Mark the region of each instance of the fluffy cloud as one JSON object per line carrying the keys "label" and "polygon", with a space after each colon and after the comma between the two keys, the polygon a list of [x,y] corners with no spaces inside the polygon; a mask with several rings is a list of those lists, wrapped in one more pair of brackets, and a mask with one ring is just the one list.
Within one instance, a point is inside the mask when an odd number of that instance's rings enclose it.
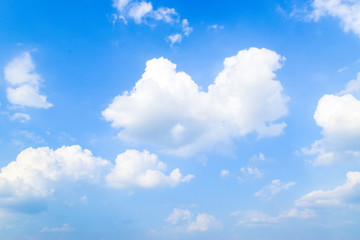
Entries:
{"label": "fluffy cloud", "polygon": [[195,176],[189,175],[183,177],[178,168],[172,171],[168,177],[164,173],[166,166],[163,162],[159,161],[155,154],[151,154],[147,151],[139,152],[135,150],[128,150],[123,153],[118,155],[116,159],[116,164],[109,175],[106,176],[106,180],[109,186],[116,188],[123,188],[131,186],[138,186],[146,188],[150,188],[158,186],[167,186],[165,185],[175,186],[182,182],[189,182]]}
{"label": "fluffy cloud", "polygon": [[253,226],[266,226],[270,224],[275,224],[285,220],[295,218],[302,219],[306,219],[315,217],[315,213],[314,211],[310,209],[306,209],[300,210],[296,208],[293,208],[292,210],[286,211],[281,212],[278,216],[270,216],[262,212],[258,211],[249,211],[243,212],[239,211],[231,213],[230,215],[233,216],[237,216],[241,218],[238,222],[238,224],[242,225]]}
{"label": "fluffy cloud", "polygon": [[118,155],[115,166],[109,161],[93,156],[89,150],[83,149],[77,145],[72,146],[64,146],[55,150],[45,147],[35,149],[31,148],[26,149],[18,155],[16,161],[11,162],[0,170],[0,206],[5,207],[26,203],[35,204],[53,194],[59,187],[61,188],[75,182],[79,183],[83,182],[95,184],[103,184],[106,182],[109,187],[120,188],[143,187],[150,188],[169,185],[174,186],[182,182],[189,182],[193,177],[193,175],[182,176],[178,168],[173,170],[168,177],[163,173],[166,165],[158,160],[157,156],[146,151],[140,152],[133,150],[129,150],[124,153]]}
{"label": "fluffy cloud", "polygon": [[48,102],[46,96],[39,94],[39,86],[42,79],[41,79],[40,75],[35,72],[35,66],[32,60],[31,56],[29,52],[23,52],[20,56],[15,58],[6,65],[4,69],[4,75],[7,82],[11,87],[7,87],[7,97],[10,103],[17,105],[24,106],[39,108],[49,108],[53,105]]}
{"label": "fluffy cloud", "polygon": [[311,192],[305,195],[296,201],[296,206],[303,207],[332,207],[336,206],[339,207],[343,207],[360,206],[360,172],[347,172],[347,179],[344,185],[336,187],[335,189],[331,190],[323,191],[325,190],[319,190]]}
{"label": "fluffy cloud", "polygon": [[288,190],[290,187],[295,185],[295,182],[283,183],[278,179],[274,179],[269,185],[264,187],[259,191],[254,194],[254,196],[259,197],[265,198],[266,199],[270,199],[272,196],[277,194],[284,190]]}
{"label": "fluffy cloud", "polygon": [[360,102],[354,95],[359,94],[360,78],[358,74],[358,78],[349,82],[344,90],[336,95],[325,95],[319,100],[317,108],[314,115],[314,118],[318,126],[322,128],[322,132],[323,138],[314,142],[309,149],[305,148],[301,149],[303,153],[309,155],[315,155],[316,157],[312,164],[317,165],[323,165],[330,164],[337,161],[349,161],[354,160],[358,161],[360,156]]}
{"label": "fluffy cloud", "polygon": [[224,59],[224,69],[216,78],[214,83],[209,86],[207,92],[201,91],[199,86],[185,72],[176,72],[176,65],[164,58],[154,59],[147,62],[145,72],[130,93],[126,92],[114,98],[113,102],[101,113],[106,120],[112,122],[112,126],[121,129],[119,135],[122,140],[139,143],[152,144],[170,153],[181,155],[186,155],[213,146],[217,143],[228,143],[232,137],[239,137],[255,131],[259,137],[268,136],[275,136],[281,134],[286,124],[282,122],[275,122],[287,113],[286,103],[289,98],[283,94],[280,82],[276,80],[274,71],[278,70],[281,66],[282,57],[276,53],[267,49],[249,48],[251,49],[241,51],[235,56]]}
{"label": "fluffy cloud", "polygon": [[221,224],[219,220],[218,220],[213,216],[205,213],[199,214],[197,215],[195,220],[192,220],[192,213],[187,209],[179,209],[175,208],[172,213],[166,220],[168,222],[172,224],[173,225],[179,224],[183,226],[188,231],[207,231],[211,229],[221,228]]}
{"label": "fluffy cloud", "polygon": [[312,3],[313,11],[312,15],[313,19],[317,21],[322,17],[326,16],[330,16],[335,17],[340,19],[340,23],[344,31],[347,32],[352,31],[360,37],[360,0],[314,0]]}
{"label": "fluffy cloud", "polygon": [[100,177],[102,169],[109,167],[109,162],[100,158],[94,157],[89,150],[84,150],[78,145],[67,147],[65,146],[55,150],[45,147],[35,149],[31,148],[26,149],[20,153],[15,161],[11,162],[5,167],[1,168],[0,179],[0,196],[10,196],[18,198],[29,197],[46,197],[54,191],[53,186],[54,182],[62,180],[69,180],[73,181],[82,180],[87,180],[98,181]]}

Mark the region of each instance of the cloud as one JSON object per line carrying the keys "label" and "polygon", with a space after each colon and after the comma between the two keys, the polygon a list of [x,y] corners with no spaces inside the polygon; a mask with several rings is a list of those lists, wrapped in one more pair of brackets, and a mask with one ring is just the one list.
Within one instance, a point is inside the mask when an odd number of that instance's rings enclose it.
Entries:
{"label": "cloud", "polygon": [[249,48],[251,49],[239,51],[237,55],[224,60],[224,70],[216,77],[215,82],[208,87],[208,91],[201,91],[199,86],[185,72],[176,72],[176,65],[166,59],[162,58],[149,60],[146,64],[146,70],[131,92],[126,92],[115,97],[110,105],[102,113],[103,117],[108,121],[112,122],[113,127],[120,128],[119,137],[124,141],[149,144],[156,146],[166,152],[179,155],[188,155],[211,147],[218,143],[229,143],[231,138],[244,136],[255,131],[259,138],[266,136],[276,136],[282,133],[286,123],[277,121],[287,113],[287,105],[288,97],[283,94],[283,89],[279,81],[275,80],[275,71],[281,68],[282,57],[276,53],[267,49]]}
{"label": "cloud", "polygon": [[141,23],[143,18],[148,14],[153,11],[153,8],[151,3],[146,2],[142,1],[144,2],[134,3],[134,4],[130,9],[128,13],[129,17],[133,18],[136,23]]}
{"label": "cloud", "polygon": [[53,150],[48,147],[32,148],[28,148],[24,150],[17,156],[16,161],[12,161],[6,166],[1,169],[0,176],[0,207],[7,209],[14,209],[18,211],[37,212],[46,209],[46,199],[55,192],[67,186],[72,186],[75,182],[80,184],[83,182],[91,184],[106,185],[116,188],[124,188],[139,187],[150,188],[169,185],[174,187],[181,182],[188,182],[195,176],[189,175],[183,177],[178,169],[173,170],[168,177],[163,173],[166,165],[162,162],[158,161],[157,156],[146,151],[140,152],[133,150],[128,150],[117,157],[115,167],[110,161],[94,156],[88,149],[83,149],[77,145],[66,146]]}
{"label": "cloud", "polygon": [[84,150],[78,145],[68,147],[64,146],[56,150],[53,150],[47,147],[43,147],[35,149],[31,148],[26,149],[20,153],[15,161],[11,162],[6,166],[1,169],[0,178],[0,196],[10,196],[18,198],[37,197],[47,197],[54,191],[52,183],[62,180],[69,180],[74,181],[87,179],[86,180],[98,181],[101,174],[101,170],[109,166],[109,162],[100,158],[94,157],[89,150]]}
{"label": "cloud", "polygon": [[298,210],[300,209],[294,208],[287,211],[282,211],[279,215],[275,216],[271,216],[264,213],[260,211],[244,211],[246,212],[237,211],[230,214],[232,216],[237,216],[241,218],[238,222],[238,224],[242,225],[251,226],[267,226],[271,224],[276,224],[288,219],[296,219],[294,218],[301,219],[305,219],[312,218],[316,216],[314,211],[310,209]]}
{"label": "cloud", "polygon": [[151,2],[142,1],[122,0],[114,0],[113,5],[118,11],[120,15],[115,15],[117,19],[121,19],[127,22],[127,19],[132,19],[137,24],[141,24],[143,23],[148,24],[147,20],[160,21],[167,23],[172,24],[179,21],[179,16],[174,8],[161,7],[155,10]]}
{"label": "cloud", "polygon": [[253,167],[249,165],[246,167],[242,167],[240,170],[239,176],[237,176],[241,179],[252,178],[261,178],[263,177],[263,173],[256,167]]}
{"label": "cloud", "polygon": [[182,41],[183,37],[181,34],[177,33],[175,34],[173,34],[168,36],[168,40],[170,41],[170,45],[172,46],[177,43],[180,43]]}
{"label": "cloud", "polygon": [[17,121],[15,120],[19,121],[23,123],[30,120],[30,116],[28,114],[22,113],[21,113],[18,112],[14,114],[9,118],[13,121]]}
{"label": "cloud", "polygon": [[144,1],[120,0],[113,0],[113,7],[117,9],[119,14],[113,14],[113,22],[119,19],[124,21],[126,24],[128,19],[132,19],[136,24],[146,24],[151,26],[155,26],[158,22],[162,22],[173,25],[175,24],[175,27],[181,29],[181,33],[174,33],[168,36],[166,40],[170,42],[170,47],[181,42],[184,36],[188,37],[193,29],[189,24],[189,21],[186,19],[181,19],[179,15],[174,8],[162,7],[154,9],[152,3]]}
{"label": "cloud", "polygon": [[295,205],[299,207],[345,207],[360,206],[360,172],[348,172],[346,176],[347,178],[345,184],[337,187],[332,190],[323,191],[325,190],[319,190],[311,192],[303,196],[295,202]]}
{"label": "cloud", "polygon": [[175,208],[172,213],[166,220],[168,222],[173,225],[177,225],[181,224],[179,225],[185,228],[183,229],[190,232],[195,231],[207,231],[211,229],[221,228],[222,226],[219,220],[218,220],[212,215],[204,213],[200,214],[197,214],[196,219],[192,220],[192,213],[187,209],[179,209]]}
{"label": "cloud", "polygon": [[6,82],[12,87],[7,87],[7,98],[10,103],[16,105],[47,109],[48,108],[52,107],[52,103],[47,102],[47,96],[39,94],[39,85],[42,80],[39,74],[35,72],[35,66],[32,60],[31,56],[29,52],[24,52],[19,56],[10,61],[4,68],[4,74]]}
{"label": "cloud", "polygon": [[328,16],[335,17],[340,20],[340,24],[344,31],[347,32],[352,31],[360,37],[360,2],[357,0],[314,0],[312,3],[313,11],[311,17],[316,21],[323,17]]}
{"label": "cloud", "polygon": [[270,199],[275,195],[279,193],[284,190],[288,190],[290,187],[295,185],[295,182],[283,183],[278,179],[274,179],[269,185],[264,187],[259,191],[254,194],[255,197],[259,197],[267,199]]}
{"label": "cloud", "polygon": [[359,73],[357,79],[349,82],[346,86],[346,88],[336,95],[328,94],[324,95],[319,101],[314,116],[317,125],[321,127],[323,138],[314,142],[311,146],[311,148],[303,148],[302,152],[307,155],[314,155],[316,156],[312,163],[315,165],[327,165],[336,162],[354,161],[359,161],[360,153],[360,101],[355,96],[359,94],[360,82],[360,75]]}
{"label": "cloud", "polygon": [[116,159],[116,163],[115,167],[111,170],[110,174],[106,176],[106,180],[108,185],[115,188],[123,188],[131,186],[138,186],[146,188],[150,188],[158,186],[175,186],[182,182],[189,182],[195,176],[189,175],[183,177],[178,168],[172,171],[168,177],[164,173],[166,166],[163,162],[159,161],[155,154],[151,154],[147,151],[139,152],[135,150],[128,150],[123,153],[118,155]]}
{"label": "cloud", "polygon": [[216,24],[212,24],[214,25],[210,25],[209,24],[208,29],[217,30],[223,30],[224,28],[224,26],[222,25]]}
{"label": "cloud", "polygon": [[165,220],[168,222],[172,224],[176,224],[181,221],[188,220],[190,220],[192,216],[192,213],[187,209],[180,209],[174,208],[172,214]]}
{"label": "cloud", "polygon": [[220,177],[225,178],[229,176],[230,174],[231,173],[227,170],[221,170],[220,175]]}

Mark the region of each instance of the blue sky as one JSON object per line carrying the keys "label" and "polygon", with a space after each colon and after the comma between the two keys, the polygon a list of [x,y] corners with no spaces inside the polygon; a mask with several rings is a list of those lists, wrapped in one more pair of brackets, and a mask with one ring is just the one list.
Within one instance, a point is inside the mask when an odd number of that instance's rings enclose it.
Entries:
{"label": "blue sky", "polygon": [[359,234],[360,188],[360,6],[359,0],[263,1],[143,1],[139,0],[47,1],[3,0],[0,9],[0,154],[0,234],[2,239],[234,239],[357,239]]}

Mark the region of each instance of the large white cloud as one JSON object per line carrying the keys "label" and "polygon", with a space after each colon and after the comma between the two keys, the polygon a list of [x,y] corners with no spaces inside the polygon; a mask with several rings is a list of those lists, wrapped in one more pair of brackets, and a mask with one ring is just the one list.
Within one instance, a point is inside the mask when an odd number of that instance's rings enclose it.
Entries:
{"label": "large white cloud", "polygon": [[314,115],[314,118],[318,126],[322,127],[322,132],[323,138],[314,142],[309,149],[305,148],[301,151],[308,155],[316,155],[313,165],[323,165],[330,164],[334,162],[343,162],[356,160],[359,161],[360,157],[360,101],[355,96],[359,93],[360,73],[357,79],[349,82],[344,90],[335,95],[326,94],[319,100],[317,108]]}
{"label": "large white cloud", "polygon": [[219,142],[227,142],[233,137],[243,136],[254,131],[259,137],[268,136],[275,136],[281,134],[286,124],[282,122],[275,122],[287,113],[287,105],[288,97],[283,94],[283,89],[279,81],[275,80],[275,71],[281,67],[282,57],[275,52],[267,49],[251,48],[247,50],[238,51],[238,55],[224,59],[224,70],[216,77],[215,82],[208,87],[208,91],[201,91],[199,86],[185,72],[176,72],[176,65],[166,59],[162,58],[149,60],[146,64],[145,72],[130,93],[126,92],[114,98],[113,102],[101,113],[106,120],[112,122],[112,126],[120,129],[119,137],[126,141],[156,145],[166,151],[180,155],[184,155],[208,148]]}
{"label": "large white cloud", "polygon": [[116,188],[127,188],[130,186],[137,186],[146,188],[150,188],[158,186],[175,186],[182,182],[188,182],[195,176],[189,175],[183,177],[178,168],[172,171],[169,176],[165,175],[166,166],[163,162],[159,161],[157,156],[155,154],[151,154],[147,151],[140,152],[135,150],[127,150],[127,151],[117,156],[116,160],[116,164],[109,175],[106,176],[106,180],[109,186]]}
{"label": "large white cloud", "polygon": [[347,172],[347,179],[344,185],[339,186],[332,190],[326,190],[328,191],[320,190],[314,191],[307,194],[302,197],[295,202],[296,206],[303,207],[348,207],[355,206],[360,207],[360,172]]}
{"label": "large white cloud", "polygon": [[157,156],[146,151],[140,152],[133,150],[129,150],[124,153],[118,155],[114,166],[110,161],[94,156],[88,149],[83,149],[77,145],[72,146],[64,146],[58,149],[54,150],[47,147],[25,149],[17,156],[16,161],[11,162],[0,170],[0,207],[14,206],[17,204],[30,203],[34,200],[45,200],[60,188],[71,187],[73,182],[96,184],[116,188],[151,188],[165,186],[175,186],[182,182],[188,182],[193,178],[193,174],[183,177],[178,169],[173,170],[168,177],[165,174],[165,164],[157,159]]}
{"label": "large white cloud", "polygon": [[10,61],[4,68],[4,75],[7,82],[11,87],[7,87],[7,97],[10,103],[17,105],[24,106],[39,108],[49,108],[53,105],[47,101],[47,96],[39,94],[39,85],[42,80],[39,74],[35,72],[35,66],[29,52],[24,52],[19,56]]}
{"label": "large white cloud", "polygon": [[315,0],[311,3],[314,9],[312,15],[312,16],[316,21],[325,16],[330,16],[335,17],[340,19],[340,23],[344,31],[347,32],[352,31],[360,37],[360,0]]}

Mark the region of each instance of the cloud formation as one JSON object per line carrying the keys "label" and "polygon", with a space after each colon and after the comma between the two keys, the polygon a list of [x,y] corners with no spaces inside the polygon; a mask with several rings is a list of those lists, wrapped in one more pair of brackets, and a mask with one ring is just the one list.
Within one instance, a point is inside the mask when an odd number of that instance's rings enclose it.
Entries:
{"label": "cloud formation", "polygon": [[33,61],[29,52],[23,52],[21,55],[13,59],[5,66],[4,70],[4,74],[6,82],[11,86],[7,88],[7,98],[10,103],[16,105],[32,107],[37,108],[42,108],[46,109],[52,107],[52,104],[47,101],[47,96],[39,94],[39,89],[40,83],[42,79],[39,74],[35,72],[35,65]]}
{"label": "cloud formation", "polygon": [[360,74],[358,74],[357,79],[350,81],[346,86],[345,90],[340,91],[338,94],[326,94],[319,100],[317,108],[315,112],[314,117],[316,124],[322,128],[322,132],[323,138],[314,142],[310,148],[303,148],[302,152],[307,155],[314,155],[316,156],[313,162],[314,165],[327,165],[336,162],[342,162],[359,161],[360,157],[360,101],[355,96],[359,95],[360,81]]}
{"label": "cloud formation", "polygon": [[176,72],[176,65],[164,58],[149,60],[146,64],[145,72],[130,93],[126,92],[115,97],[110,105],[102,113],[103,117],[112,123],[113,127],[120,128],[119,137],[123,140],[131,142],[150,144],[156,146],[169,153],[180,155],[188,155],[198,151],[212,147],[217,143],[227,143],[234,137],[240,137],[253,132],[257,133],[258,137],[271,136],[276,136],[282,133],[286,123],[277,121],[287,113],[287,105],[288,97],[283,94],[283,89],[279,81],[275,80],[275,71],[281,68],[282,57],[276,53],[267,49],[249,48],[251,49],[239,51],[237,55],[224,59],[224,69],[216,78],[214,83],[209,86],[207,92],[201,91],[199,86],[185,72]]}
{"label": "cloud formation", "polygon": [[307,194],[302,197],[295,202],[296,206],[301,207],[345,207],[360,206],[360,172],[348,172],[346,175],[347,179],[344,185],[339,186],[332,190],[326,190],[328,191],[320,190],[314,191]]}
{"label": "cloud formation", "polygon": [[197,213],[196,219],[193,219],[192,214],[188,209],[179,209],[175,208],[172,213],[166,220],[168,222],[173,225],[179,225],[183,227],[188,231],[207,231],[212,229],[221,228],[222,226],[219,220],[218,220],[212,215],[206,213],[198,214]]}
{"label": "cloud formation", "polygon": [[177,28],[181,28],[181,32],[177,32],[170,35],[166,38],[170,43],[171,46],[181,42],[184,37],[188,37],[194,28],[189,26],[189,21],[186,19],[181,19],[179,15],[174,8],[162,7],[155,9],[154,8],[152,3],[144,1],[122,0],[113,0],[113,7],[116,8],[119,14],[114,14],[114,20],[122,19],[126,24],[129,19],[133,20],[136,24],[146,24],[154,26],[158,22],[163,22],[169,24],[175,24]]}
{"label": "cloud formation", "polygon": [[335,17],[340,20],[340,24],[344,31],[347,32],[352,31],[360,37],[360,1],[356,0],[314,0],[312,3],[313,11],[311,17],[316,21],[323,17],[328,16]]}
{"label": "cloud formation", "polygon": [[127,188],[130,186],[137,186],[146,188],[150,188],[158,186],[175,186],[182,182],[189,182],[195,176],[189,175],[183,177],[178,168],[174,169],[169,176],[165,175],[166,166],[163,162],[159,161],[157,156],[155,154],[151,154],[147,151],[140,152],[135,150],[127,150],[127,151],[117,156],[115,166],[106,177],[107,184],[112,187],[117,188]]}
{"label": "cloud formation", "polygon": [[145,188],[151,188],[165,186],[175,186],[182,182],[188,182],[195,176],[189,175],[183,177],[178,169],[173,170],[168,177],[165,174],[165,164],[157,159],[157,156],[146,151],[140,152],[134,150],[130,150],[118,155],[114,166],[110,161],[94,156],[88,149],[83,149],[77,145],[65,146],[55,150],[46,147],[25,149],[18,155],[17,159],[1,169],[0,176],[0,207],[5,207],[19,203],[35,201],[47,198],[60,188],[71,185],[66,183],[83,182],[102,185],[117,188],[132,188],[136,187]]}

